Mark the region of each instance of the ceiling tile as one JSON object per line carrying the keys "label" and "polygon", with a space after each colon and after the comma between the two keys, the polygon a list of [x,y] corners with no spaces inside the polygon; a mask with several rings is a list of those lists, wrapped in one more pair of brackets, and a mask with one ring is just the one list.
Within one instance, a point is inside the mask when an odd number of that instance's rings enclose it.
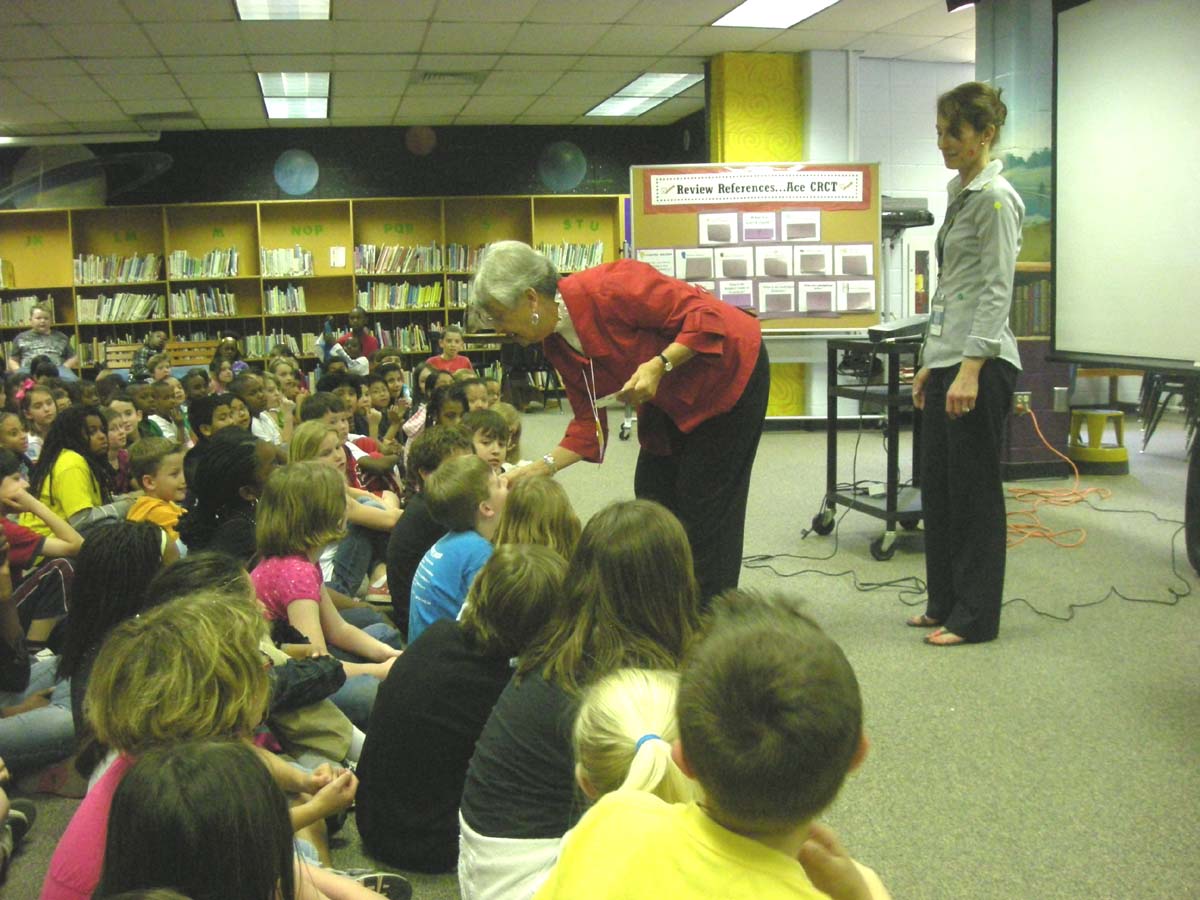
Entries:
{"label": "ceiling tile", "polygon": [[45,105],[33,103],[6,105],[0,110],[0,123],[11,125],[40,124],[60,122],[61,118]]}
{"label": "ceiling tile", "polygon": [[469,127],[490,126],[506,126],[511,125],[514,117],[510,115],[494,114],[488,114],[476,116],[460,115],[455,118],[454,123],[457,126]]}
{"label": "ceiling tile", "polygon": [[505,54],[498,59],[496,70],[535,71],[566,71],[572,68],[579,59],[577,55],[544,55],[522,54]]}
{"label": "ceiling tile", "polygon": [[657,61],[657,56],[581,56],[573,68],[578,71],[602,72],[606,71],[619,72],[635,72],[640,74],[647,71]]}
{"label": "ceiling tile", "polygon": [[241,38],[240,26],[245,23],[226,22],[203,22],[184,25],[178,24],[150,23],[142,26],[153,43],[164,56],[237,55],[245,52]]}
{"label": "ceiling tile", "polygon": [[338,53],[333,56],[333,72],[353,72],[364,71],[368,72],[410,70],[416,66],[417,54],[370,54]]}
{"label": "ceiling tile", "polygon": [[707,59],[683,56],[665,56],[655,62],[646,71],[653,72],[705,74]]}
{"label": "ceiling tile", "polygon": [[[93,133],[100,134],[118,132],[146,133],[146,130],[131,120],[118,118],[102,120],[83,120],[70,123],[74,132]],[[149,135],[147,139],[153,139]]]}
{"label": "ceiling tile", "polygon": [[[27,123],[19,125],[19,133],[22,135],[34,136],[35,135],[52,135],[72,133],[74,129],[69,124],[58,120],[53,123]],[[4,126],[0,125],[0,129]]]}
{"label": "ceiling tile", "polygon": [[[608,29],[606,25],[553,25],[524,23],[520,28],[509,46],[510,52],[523,53],[552,52],[557,53],[585,53],[600,40]],[[612,52],[641,52],[627,48],[623,51],[618,50]]]}
{"label": "ceiling tile", "polygon": [[246,21],[237,23],[243,46],[250,54],[266,54],[281,53],[296,54],[319,53],[328,51],[334,46],[335,26],[331,21]]}
{"label": "ceiling tile", "polygon": [[355,21],[404,20],[412,21],[428,19],[432,16],[437,0],[404,0],[404,2],[380,2],[380,0],[337,0],[333,5],[333,15],[336,21],[351,20]]}
{"label": "ceiling tile", "polygon": [[123,118],[127,115],[115,101],[59,101],[49,104],[52,110],[63,119],[75,122],[97,122]]}
{"label": "ceiling tile", "polygon": [[901,57],[906,60],[930,62],[950,62],[973,63],[975,59],[975,38],[951,37]]}
{"label": "ceiling tile", "polygon": [[606,94],[599,94],[588,97],[566,97],[551,95],[540,97],[526,110],[525,115],[543,115],[578,116],[584,113],[606,98]]}
{"label": "ceiling tile", "polygon": [[634,79],[625,73],[570,72],[563,75],[550,89],[550,93],[559,96],[593,96],[599,93],[611,95]]}
{"label": "ceiling tile", "polygon": [[606,32],[602,39],[591,48],[592,53],[602,55],[651,54],[662,55],[670,52],[696,33],[697,29],[691,26],[667,25],[648,26],[644,25],[616,25]]}
{"label": "ceiling tile", "polygon": [[572,24],[580,22],[613,24],[622,21],[622,17],[638,5],[639,0],[589,0],[585,3],[564,3],[559,0],[540,0],[526,20],[531,22],[564,23]]}
{"label": "ceiling tile", "polygon": [[237,97],[227,97],[225,98],[197,98],[192,100],[192,104],[198,114],[205,120],[214,119],[248,119],[261,118],[265,120],[265,110],[261,98]]}
{"label": "ceiling tile", "polygon": [[28,104],[31,98],[20,90],[16,83],[8,79],[0,79],[0,115],[6,105],[15,105]]}
{"label": "ceiling tile", "polygon": [[25,24],[31,24],[36,21],[16,2],[10,1],[8,6],[5,10],[4,14],[6,26]]}
{"label": "ceiling tile", "polygon": [[194,115],[191,103],[186,99],[135,99],[137,100],[121,101],[119,105],[124,114],[132,116],[159,115],[174,113],[182,117]]}
{"label": "ceiling tile", "polygon": [[563,117],[560,115],[522,115],[514,118],[513,124],[518,125],[543,126],[546,125],[559,125],[563,124]]}
{"label": "ceiling tile", "polygon": [[68,78],[46,78],[24,82],[23,91],[35,99],[42,101],[64,100],[69,101],[106,100],[111,99],[95,81],[88,77],[72,77]]}
{"label": "ceiling tile", "polygon": [[124,0],[124,5],[131,15],[133,21],[143,23],[177,21],[233,21],[237,19],[235,5],[229,0],[189,0],[185,3],[160,0]]}
{"label": "ceiling tile", "polygon": [[478,72],[491,70],[500,57],[490,54],[435,54],[423,53],[418,58],[416,67],[422,71]]}
{"label": "ceiling tile", "polygon": [[402,116],[410,117],[435,116],[455,116],[465,104],[467,98],[462,96],[425,96],[421,97],[405,96],[400,103],[396,114],[398,118]]}
{"label": "ceiling tile", "polygon": [[[132,19],[119,0],[26,0],[22,5],[29,18],[39,23],[72,23],[82,21],[98,23],[128,23]],[[13,0],[6,0],[5,7],[13,5]],[[5,9],[5,18],[9,16],[9,10]]]}
{"label": "ceiling tile", "polygon": [[331,112],[329,122],[330,127],[343,128],[386,127],[392,127],[393,117],[382,118],[362,116],[341,116]]}
{"label": "ceiling tile", "polygon": [[207,118],[203,120],[206,127],[216,130],[241,130],[262,128],[266,123],[266,117],[263,113],[255,118]]}
{"label": "ceiling tile", "polygon": [[476,92],[477,84],[422,84],[413,79],[406,92],[406,96],[433,97],[458,97],[463,98],[471,96]]}
{"label": "ceiling tile", "polygon": [[394,124],[401,127],[418,125],[423,126],[449,126],[454,124],[456,116],[452,115],[429,114],[424,116],[409,114],[398,114],[394,120]]}
{"label": "ceiling tile", "polygon": [[139,26],[131,24],[90,24],[49,26],[49,31],[54,38],[70,55],[100,57],[155,56],[155,49]]}
{"label": "ceiling tile", "polygon": [[726,52],[741,52],[758,50],[766,43],[779,35],[779,29],[757,28],[717,28],[709,27],[701,30],[675,47],[672,52],[704,56],[710,56]]}
{"label": "ceiling tile", "polygon": [[0,58],[9,59],[42,59],[62,56],[66,55],[62,47],[57,44],[47,29],[41,26],[0,27]]}
{"label": "ceiling tile", "polygon": [[334,74],[331,81],[332,97],[336,99],[353,97],[370,98],[397,97],[404,92],[412,78],[411,71],[394,71],[392,72],[339,72]]}
{"label": "ceiling tile", "polygon": [[705,108],[703,99],[676,97],[668,100],[643,115],[640,119],[671,123],[677,121],[685,116],[689,115]]}
{"label": "ceiling tile", "polygon": [[0,61],[0,76],[25,79],[37,79],[55,77],[82,76],[86,74],[81,66],[71,59],[57,59],[35,60],[8,60]]}
{"label": "ceiling tile", "polygon": [[496,53],[505,51],[516,34],[519,26],[515,24],[491,23],[445,23],[433,22],[428,29],[422,49],[428,53],[456,53],[467,47],[482,53]]}
{"label": "ceiling tile", "polygon": [[974,29],[975,23],[974,6],[952,13],[947,11],[944,4],[940,3],[879,29],[883,32],[916,35],[956,36]]}
{"label": "ceiling tile", "polygon": [[332,71],[332,54],[281,54],[275,55],[257,54],[249,57],[252,71],[257,72],[321,72]]}
{"label": "ceiling tile", "polygon": [[665,21],[685,25],[708,25],[738,5],[741,0],[641,0],[622,20],[627,23],[657,25]]}
{"label": "ceiling tile", "polygon": [[[529,13],[537,4],[537,0],[488,0],[484,3],[477,0],[440,0],[432,20],[438,22],[496,22],[519,23],[530,18]],[[577,4],[565,4],[573,7]]]}
{"label": "ceiling tile", "polygon": [[894,58],[929,46],[939,41],[936,37],[929,37],[889,34],[874,32],[848,42],[844,49],[860,51],[865,57]]}
{"label": "ceiling tile", "polygon": [[120,75],[99,75],[95,79],[110,95],[119,100],[148,99],[164,99],[183,98],[183,94],[172,75],[146,75],[142,76]]}
{"label": "ceiling tile", "polygon": [[580,115],[567,124],[582,126],[609,127],[616,125],[642,125],[646,124],[638,117],[592,117]]}
{"label": "ceiling tile", "polygon": [[353,117],[372,119],[378,123],[385,124],[390,123],[398,107],[398,97],[381,97],[339,98],[335,96],[330,102],[330,111],[333,118],[340,119]]}
{"label": "ceiling tile", "polygon": [[480,96],[502,96],[539,95],[545,92],[558,77],[557,73],[537,72],[520,72],[492,71],[476,92]]}
{"label": "ceiling tile", "polygon": [[536,98],[535,96],[513,97],[490,96],[482,97],[476,97],[469,99],[460,112],[460,116],[499,116],[510,118],[525,111]]}
{"label": "ceiling tile", "polygon": [[840,31],[804,30],[791,29],[759,48],[761,52],[802,52],[808,50],[839,50],[863,35],[864,31]]}
{"label": "ceiling tile", "polygon": [[402,53],[420,51],[427,27],[422,23],[395,21],[364,21],[342,22],[334,22],[334,36],[333,48],[336,53]]}
{"label": "ceiling tile", "polygon": [[251,72],[252,68],[249,58],[245,56],[179,56],[165,58],[164,61],[169,70],[176,73],[187,74],[194,73],[199,74],[210,73]]}
{"label": "ceiling tile", "polygon": [[92,75],[107,74],[155,74],[167,72],[162,57],[156,56],[99,58],[81,59],[79,63],[83,70]]}
{"label": "ceiling tile", "polygon": [[180,74],[175,76],[176,80],[186,96],[193,98],[200,97],[261,97],[261,92],[259,82],[253,73],[247,72],[228,73],[222,72]]}
{"label": "ceiling tile", "polygon": [[793,27],[820,30],[855,30],[878,29],[914,14],[932,5],[931,0],[839,0],[839,2]]}

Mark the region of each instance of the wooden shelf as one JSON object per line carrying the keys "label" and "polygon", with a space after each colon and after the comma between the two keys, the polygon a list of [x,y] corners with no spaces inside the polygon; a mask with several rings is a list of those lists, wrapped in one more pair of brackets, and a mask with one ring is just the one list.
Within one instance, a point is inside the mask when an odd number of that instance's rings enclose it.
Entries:
{"label": "wooden shelf", "polygon": [[1015,270],[1018,273],[1050,273],[1052,270],[1051,263],[1047,262],[1019,262],[1016,263]]}

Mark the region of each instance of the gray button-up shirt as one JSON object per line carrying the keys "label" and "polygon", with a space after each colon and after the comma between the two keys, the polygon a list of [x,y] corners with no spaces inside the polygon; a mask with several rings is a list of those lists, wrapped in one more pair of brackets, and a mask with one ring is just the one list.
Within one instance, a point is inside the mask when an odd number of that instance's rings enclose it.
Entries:
{"label": "gray button-up shirt", "polygon": [[1002,161],[994,160],[964,189],[958,175],[948,183],[949,205],[937,239],[939,278],[932,309],[945,308],[940,336],[927,329],[920,362],[931,369],[958,365],[964,357],[1002,358],[1020,369],[1019,353],[1009,322],[1015,265],[1020,246],[1024,204],[1010,183],[1000,175]]}

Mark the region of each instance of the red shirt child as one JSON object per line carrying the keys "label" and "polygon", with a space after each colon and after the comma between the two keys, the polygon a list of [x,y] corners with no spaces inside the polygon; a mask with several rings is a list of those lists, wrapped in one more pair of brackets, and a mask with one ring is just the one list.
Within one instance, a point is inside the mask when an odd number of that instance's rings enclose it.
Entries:
{"label": "red shirt child", "polygon": [[460,353],[465,343],[462,329],[454,324],[446,327],[441,340],[442,354],[430,357],[425,363],[439,370],[451,373],[462,370],[474,370],[470,359]]}

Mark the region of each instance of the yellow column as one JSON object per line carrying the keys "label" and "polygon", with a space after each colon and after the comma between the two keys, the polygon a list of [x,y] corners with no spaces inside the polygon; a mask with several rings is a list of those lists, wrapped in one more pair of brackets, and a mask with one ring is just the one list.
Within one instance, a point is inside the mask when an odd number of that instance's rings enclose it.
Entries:
{"label": "yellow column", "polygon": [[710,124],[709,145],[713,162],[784,162],[804,160],[804,86],[800,55],[773,53],[725,53],[714,57],[710,63]]}
{"label": "yellow column", "polygon": [[[709,145],[712,162],[790,162],[803,160],[805,89],[800,55],[775,53],[725,53],[712,58],[709,69]],[[768,417],[804,415],[806,407],[806,366],[798,363],[772,363],[771,369],[772,382],[767,413]]]}

